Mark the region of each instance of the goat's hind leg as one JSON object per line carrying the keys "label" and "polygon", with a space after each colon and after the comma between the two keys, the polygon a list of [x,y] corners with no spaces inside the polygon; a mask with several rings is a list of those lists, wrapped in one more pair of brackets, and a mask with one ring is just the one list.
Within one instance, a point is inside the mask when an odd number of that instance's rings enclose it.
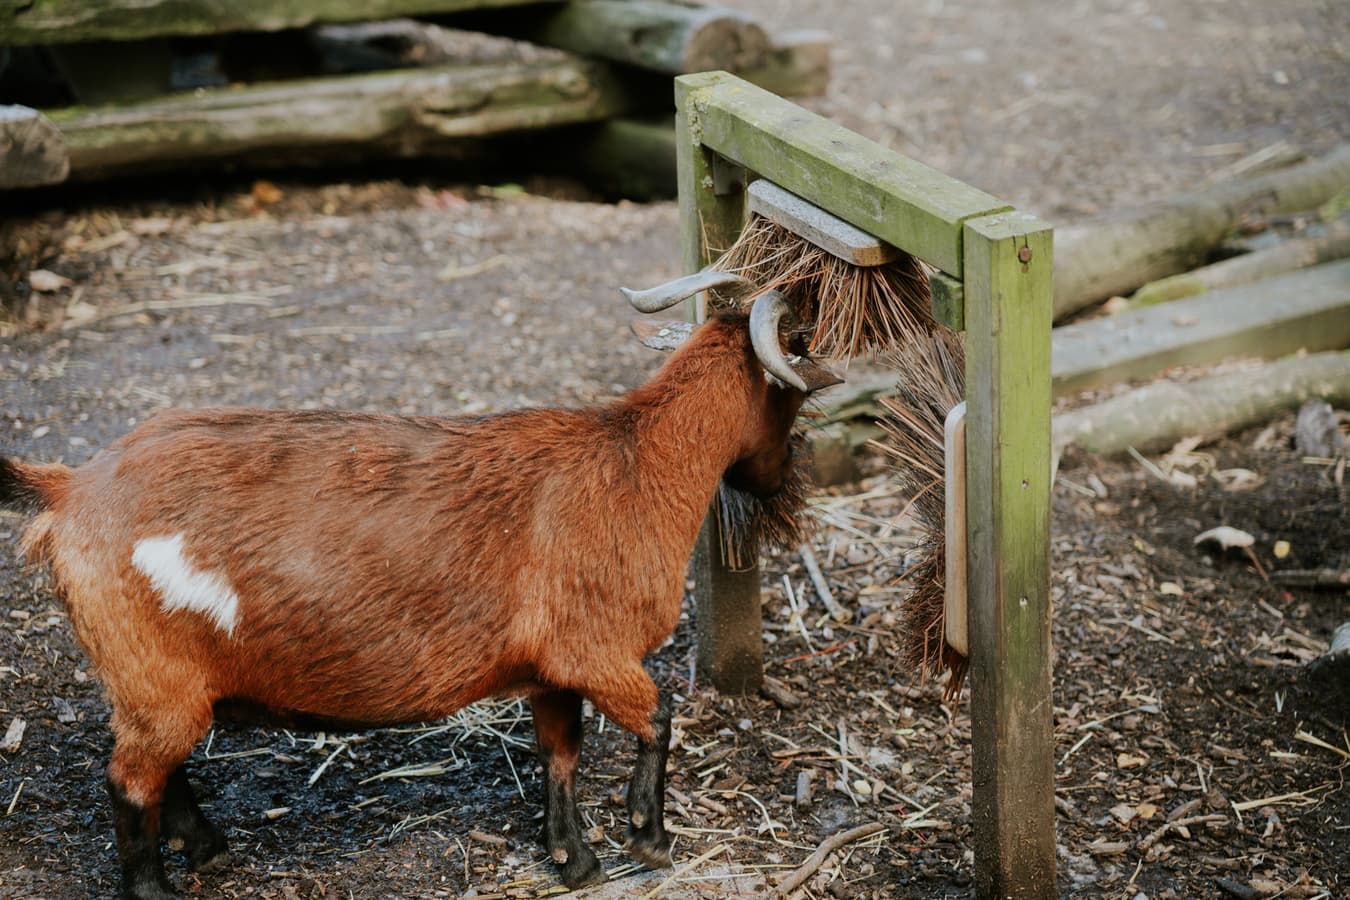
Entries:
{"label": "goat's hind leg", "polygon": [[108,686],[115,699],[111,726],[116,741],[106,775],[113,808],[116,842],[121,863],[123,897],[129,900],[167,900],[179,897],[165,875],[160,845],[164,825],[181,817],[185,798],[178,791],[187,781],[177,782],[182,765],[211,723],[210,703],[180,691],[176,697],[159,702],[144,702],[133,705],[117,700],[126,693],[112,690],[115,682]]}
{"label": "goat's hind leg", "polygon": [[571,691],[551,691],[531,697],[531,704],[540,761],[544,775],[544,819],[541,840],[552,859],[559,867],[562,880],[570,888],[605,882],[607,877],[595,854],[585,843],[575,799],[575,779],[578,767],[581,741],[581,695]]}
{"label": "goat's hind leg", "polygon": [[162,803],[161,831],[172,849],[185,851],[190,869],[197,872],[211,872],[228,863],[230,856],[224,834],[203,813],[198,805],[184,767],[180,765],[168,778]]}

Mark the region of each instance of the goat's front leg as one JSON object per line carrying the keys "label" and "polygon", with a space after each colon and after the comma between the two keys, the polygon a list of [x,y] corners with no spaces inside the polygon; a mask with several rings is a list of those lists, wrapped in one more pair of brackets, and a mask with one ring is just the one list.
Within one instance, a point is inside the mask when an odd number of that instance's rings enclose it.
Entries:
{"label": "goat's front leg", "polygon": [[671,712],[667,701],[660,697],[655,685],[639,663],[610,669],[606,681],[587,687],[586,694],[599,710],[619,725],[637,736],[638,750],[633,779],[629,787],[627,803],[630,819],[626,851],[635,859],[653,868],[671,867],[670,842],[664,827],[665,772],[671,735]]}
{"label": "goat's front leg", "polygon": [[671,866],[670,842],[664,828],[665,775],[671,736],[671,712],[668,698],[662,696],[651,718],[652,737],[648,738],[639,735],[637,756],[632,780],[628,791],[627,806],[630,821],[628,851],[631,856],[649,867],[658,868]]}
{"label": "goat's front leg", "polygon": [[544,819],[541,841],[552,859],[559,867],[562,880],[570,888],[605,882],[607,877],[595,854],[584,842],[579,811],[575,799],[575,778],[578,767],[582,734],[581,727],[582,697],[573,691],[550,691],[532,697],[530,701],[536,734],[539,758],[544,774]]}

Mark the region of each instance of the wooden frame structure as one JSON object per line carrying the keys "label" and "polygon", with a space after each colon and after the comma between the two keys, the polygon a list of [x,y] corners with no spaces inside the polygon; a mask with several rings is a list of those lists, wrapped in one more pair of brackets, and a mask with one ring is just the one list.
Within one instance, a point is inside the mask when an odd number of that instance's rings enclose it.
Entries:
{"label": "wooden frame structure", "polygon": [[[1052,234],[1050,226],[986,194],[893,152],[724,72],[708,72],[676,78],[678,182],[684,267],[695,272],[732,244],[745,222],[745,185],[753,172],[941,270],[934,278],[934,311],[945,324],[967,332],[967,569],[971,668],[976,894],[980,897],[1054,897],[1055,864],[1049,586],[1050,386]],[[763,680],[758,571],[729,571],[720,564],[716,517],[710,516],[694,553],[700,669],[724,692],[753,692]]]}

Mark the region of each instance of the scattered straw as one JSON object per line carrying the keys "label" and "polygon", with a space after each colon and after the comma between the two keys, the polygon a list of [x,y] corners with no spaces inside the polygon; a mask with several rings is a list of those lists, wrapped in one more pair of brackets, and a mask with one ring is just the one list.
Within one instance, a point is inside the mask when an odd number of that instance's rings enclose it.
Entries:
{"label": "scattered straw", "polygon": [[312,787],[327,769],[336,757],[348,749],[348,744],[344,742],[338,745],[316,769],[311,775],[307,781],[307,786]]}
{"label": "scattered straw", "polygon": [[1231,803],[1232,808],[1239,813],[1265,806],[1287,805],[1292,806],[1304,806],[1317,804],[1318,800],[1314,795],[1319,791],[1331,785],[1323,784],[1304,791],[1286,793],[1279,795],[1240,802]]}
{"label": "scattered straw", "polygon": [[1346,739],[1346,749],[1343,749],[1320,739],[1310,733],[1300,729],[1294,735],[1295,739],[1305,742],[1324,749],[1329,750],[1339,755],[1350,763],[1350,739]]}
{"label": "scattered straw", "polygon": [[875,822],[866,824],[832,836],[821,843],[814,853],[798,868],[784,878],[777,886],[779,893],[785,895],[790,893],[799,887],[822,866],[830,854],[854,842],[886,830],[886,825]]}
{"label": "scattered straw", "polygon": [[688,875],[690,871],[713,857],[729,850],[729,846],[725,843],[720,843],[698,857],[678,867],[672,874],[650,891],[643,895],[639,900],[650,900],[658,895],[668,886],[680,878]]}
{"label": "scattered straw", "polygon": [[405,765],[373,775],[358,782],[358,784],[363,785],[373,781],[401,778],[434,777],[462,768],[465,764],[464,760],[453,756],[434,763],[422,763]]}

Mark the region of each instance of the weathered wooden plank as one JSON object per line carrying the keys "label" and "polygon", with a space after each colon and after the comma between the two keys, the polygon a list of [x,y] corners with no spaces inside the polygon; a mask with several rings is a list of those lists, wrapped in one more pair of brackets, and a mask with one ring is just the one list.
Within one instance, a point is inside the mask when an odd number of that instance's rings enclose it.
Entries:
{"label": "weathered wooden plank", "polygon": [[65,179],[69,170],[69,163],[63,138],[59,130],[44,116],[37,111],[24,106],[0,105],[0,189],[29,187],[58,183]]}
{"label": "weathered wooden plank", "polygon": [[901,255],[898,249],[886,244],[822,209],[783,189],[767,179],[757,179],[750,184],[747,190],[750,211],[770,220],[854,266],[876,266],[895,260]]}
{"label": "weathered wooden plank", "polygon": [[757,21],[742,13],[722,7],[667,2],[663,0],[576,0],[529,10],[477,14],[453,21],[457,24],[671,75],[719,69],[738,70],[764,67],[771,59],[770,37]]}
{"label": "weathered wooden plank", "polygon": [[[691,564],[691,573],[694,581],[695,621],[698,646],[698,671],[722,693],[739,695],[754,694],[763,682],[762,614],[760,608],[760,571],[758,562],[744,569],[731,569],[722,563],[718,517],[714,508],[707,516],[697,541]],[[755,559],[757,548],[749,547],[750,558]]]}
{"label": "weathered wooden plank", "polygon": [[357,21],[523,4],[532,0],[231,0],[225,3],[220,0],[0,0],[0,46],[134,40],[163,36],[201,35],[240,31],[274,31],[319,23]]}
{"label": "weathered wooden plank", "polygon": [[971,685],[973,801],[972,805],[977,897],[1055,897],[1053,738],[1050,667],[1049,544],[1050,417],[1050,332],[1052,277],[1052,233],[1047,225],[1019,212],[966,221],[964,242],[967,385],[967,567]]}
{"label": "weathered wooden plank", "polygon": [[[695,272],[712,262],[721,251],[729,248],[744,226],[746,215],[745,184],[726,184],[725,166],[701,141],[698,114],[694,106],[693,90],[703,76],[695,75],[675,79],[676,119],[676,157],[681,229],[682,261],[687,272]],[[703,311],[701,304],[691,319],[702,321]]]}
{"label": "weathered wooden plank", "polygon": [[1280,410],[1294,408],[1309,399],[1319,398],[1340,406],[1350,405],[1350,351],[1333,351],[1285,358],[1269,364],[1180,383],[1160,381],[1096,403],[1055,415],[1053,423],[1054,444],[1058,451],[1073,445],[1089,452],[1105,454],[1122,453],[1132,447],[1140,451],[1163,450],[1187,436],[1212,437],[1267,421]]}
{"label": "weathered wooden plank", "polygon": [[73,177],[189,161],[219,159],[270,148],[300,149],[361,143],[383,145],[405,156],[446,140],[605,119],[624,109],[624,92],[606,65],[579,60],[530,64],[427,68],[261,84],[239,89],[210,90],[112,107],[63,109],[49,113],[67,142]]}
{"label": "weathered wooden plank", "polygon": [[1220,290],[1190,298],[1054,329],[1053,382],[1056,395],[1150,376],[1170,366],[1207,364],[1232,356],[1275,358],[1301,350],[1312,352],[1350,347],[1350,263],[1348,259],[1254,283]]}
{"label": "weathered wooden plank", "polygon": [[[754,693],[763,682],[763,653],[759,571],[756,546],[737,547],[740,557],[753,562],[742,570],[732,570],[722,562],[720,529],[715,500],[697,541],[691,568],[694,585],[699,670],[721,691],[739,694]],[[702,269],[735,240],[746,219],[744,182],[697,141],[687,85],[677,78],[675,87],[676,107],[676,146],[682,256],[686,272]],[[700,297],[689,306],[689,317],[698,322],[704,318],[707,308]]]}
{"label": "weathered wooden plank", "polygon": [[968,218],[1008,208],[1006,204],[985,193],[893,152],[726,72],[711,72],[677,78],[688,98],[693,134],[702,144],[874,236],[896,246],[957,277],[962,272],[961,223]]}

